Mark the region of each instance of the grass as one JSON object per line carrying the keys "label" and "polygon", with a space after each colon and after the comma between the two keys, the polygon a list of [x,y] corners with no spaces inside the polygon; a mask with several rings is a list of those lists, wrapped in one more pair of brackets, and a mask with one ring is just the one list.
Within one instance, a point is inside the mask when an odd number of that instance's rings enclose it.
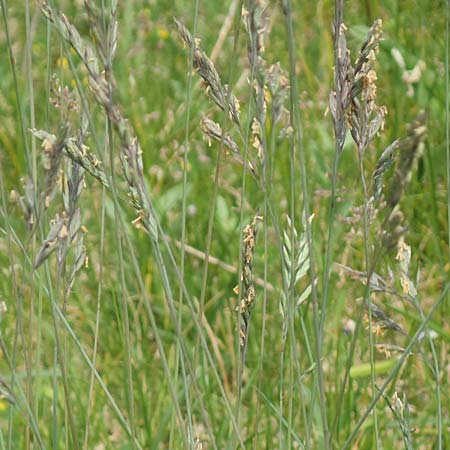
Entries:
{"label": "grass", "polygon": [[449,225],[448,44],[448,6],[434,0],[406,6],[395,0],[382,3],[323,1],[316,4],[289,0],[265,6],[261,1],[235,2],[128,2],[126,7],[115,1],[1,2],[0,52],[0,268],[0,449],[298,448],[303,449],[449,448],[450,442],[448,367],[449,363]]}

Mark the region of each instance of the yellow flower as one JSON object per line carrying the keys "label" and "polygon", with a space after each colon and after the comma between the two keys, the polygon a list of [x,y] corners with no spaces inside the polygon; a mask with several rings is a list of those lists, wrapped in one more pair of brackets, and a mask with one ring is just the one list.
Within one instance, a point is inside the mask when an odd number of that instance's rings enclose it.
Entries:
{"label": "yellow flower", "polygon": [[56,62],[57,67],[60,67],[64,69],[67,69],[69,66],[67,59],[64,57],[59,57]]}
{"label": "yellow flower", "polygon": [[167,29],[167,28],[160,26],[157,27],[157,32],[160,39],[165,40],[167,40],[169,36],[169,32]]}

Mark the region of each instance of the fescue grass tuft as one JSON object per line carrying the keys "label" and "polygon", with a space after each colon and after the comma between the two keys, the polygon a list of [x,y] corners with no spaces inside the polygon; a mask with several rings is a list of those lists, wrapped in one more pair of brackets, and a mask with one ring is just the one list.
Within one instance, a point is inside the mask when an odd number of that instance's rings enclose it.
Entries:
{"label": "fescue grass tuft", "polygon": [[141,2],[95,1],[0,2],[2,13],[0,35],[0,141],[0,449],[316,449],[449,448],[450,440],[448,369],[449,365],[450,181],[448,64],[450,8],[430,1],[400,7],[399,2],[316,2],[250,0],[243,2]]}

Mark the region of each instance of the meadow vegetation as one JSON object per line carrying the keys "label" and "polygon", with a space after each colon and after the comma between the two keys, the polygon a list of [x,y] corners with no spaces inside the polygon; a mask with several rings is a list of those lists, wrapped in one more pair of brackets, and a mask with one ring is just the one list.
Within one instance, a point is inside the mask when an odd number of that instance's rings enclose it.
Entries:
{"label": "meadow vegetation", "polygon": [[440,449],[450,448],[449,272],[450,262],[449,2],[434,0],[419,2],[259,0],[217,2],[84,0],[0,1],[0,449],[28,449]]}

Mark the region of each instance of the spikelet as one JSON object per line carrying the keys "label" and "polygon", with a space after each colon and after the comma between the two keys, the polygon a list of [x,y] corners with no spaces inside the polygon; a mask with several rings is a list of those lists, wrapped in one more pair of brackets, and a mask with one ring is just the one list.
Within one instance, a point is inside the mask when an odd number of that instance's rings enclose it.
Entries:
{"label": "spikelet", "polygon": [[189,47],[193,47],[193,66],[205,84],[205,91],[220,109],[229,113],[231,118],[239,128],[241,128],[240,117],[240,107],[237,98],[229,90],[228,86],[223,84],[219,75],[212,61],[207,56],[205,52],[200,48],[198,40],[194,39],[190,33],[181,21],[174,19],[180,35],[185,44]]}
{"label": "spikelet", "polygon": [[[248,339],[248,332],[251,314],[255,305],[256,297],[256,292],[253,280],[253,263],[254,251],[256,243],[257,225],[258,221],[262,220],[262,217],[257,213],[250,224],[245,227],[243,231],[242,244],[242,252],[241,256],[242,264],[240,280],[240,284],[234,290],[235,294],[240,294],[240,303],[238,309],[241,318],[240,333],[240,343],[242,351],[245,347]],[[240,293],[240,288],[243,291]]]}

